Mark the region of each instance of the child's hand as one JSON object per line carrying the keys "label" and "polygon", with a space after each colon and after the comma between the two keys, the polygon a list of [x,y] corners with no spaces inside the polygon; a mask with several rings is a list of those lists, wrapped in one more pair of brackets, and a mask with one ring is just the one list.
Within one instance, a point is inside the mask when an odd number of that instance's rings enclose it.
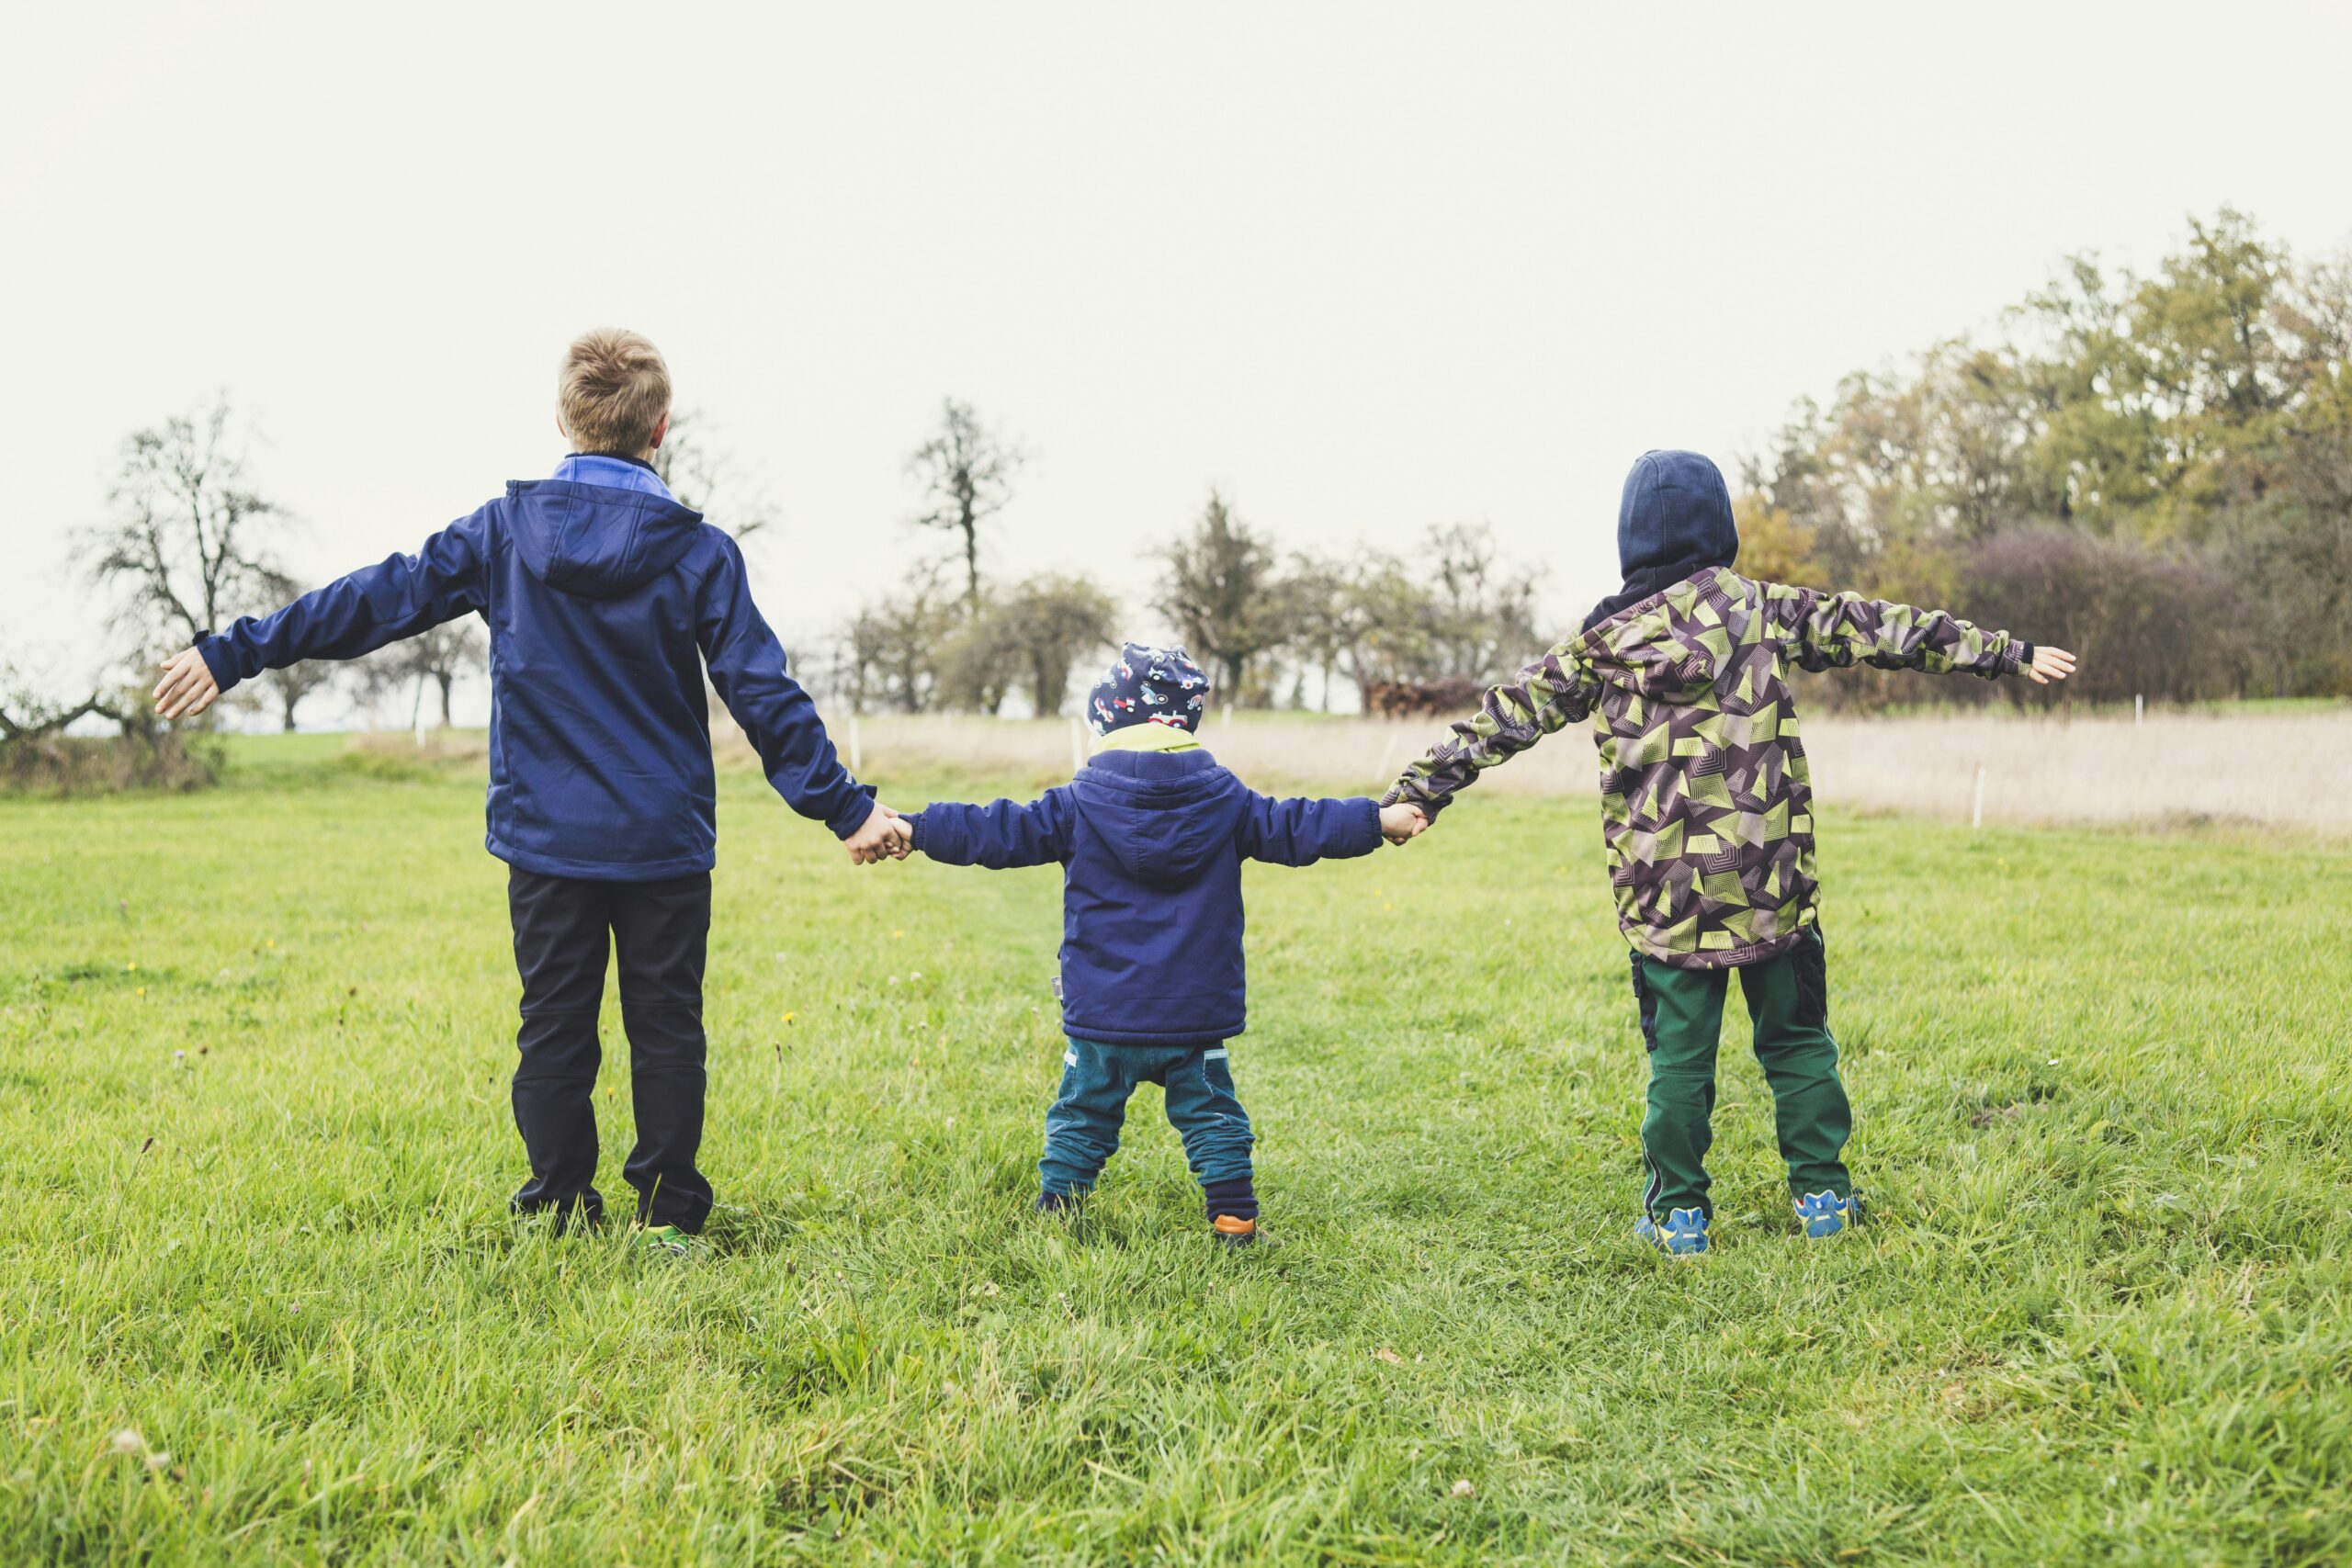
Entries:
{"label": "child's hand", "polygon": [[887,858],[903,860],[912,848],[912,830],[910,826],[892,809],[877,802],[874,810],[864,823],[844,843],[854,864],[864,865]]}
{"label": "child's hand", "polygon": [[2037,645],[2033,659],[2024,671],[2035,683],[2044,685],[2067,679],[2075,670],[2075,657],[2068,651],[2045,645]]}
{"label": "child's hand", "polygon": [[171,721],[203,713],[219,695],[219,687],[199,651],[191,648],[174,656],[162,666],[162,676],[153,692],[157,715]]}
{"label": "child's hand", "polygon": [[1428,817],[1419,807],[1400,803],[1381,808],[1379,813],[1380,828],[1385,840],[1393,846],[1400,846],[1427,829],[1430,824]]}

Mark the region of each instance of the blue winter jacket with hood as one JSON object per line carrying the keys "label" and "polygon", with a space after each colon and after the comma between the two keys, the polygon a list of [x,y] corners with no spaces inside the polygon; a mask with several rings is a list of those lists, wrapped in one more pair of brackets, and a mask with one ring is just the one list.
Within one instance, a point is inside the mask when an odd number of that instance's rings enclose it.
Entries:
{"label": "blue winter jacket with hood", "polygon": [[548,480],[510,482],[505,494],[430,537],[414,556],[396,556],[316,590],[265,618],[245,618],[198,646],[220,688],[311,658],[347,660],[470,613],[488,623],[492,697],[486,845],[492,854],[525,871],[588,880],[650,881],[710,871],[716,859],[715,795],[704,672],[756,748],[767,777],[793,808],[847,838],[873,810],[872,795],[842,767],[810,699],[786,671],[785,652],[752,601],[738,544],[673,499],[650,468],[627,459],[574,455]]}
{"label": "blue winter jacket with hood", "polygon": [[1061,862],[1065,867],[1065,933],[1059,954],[1063,1024],[1070,1036],[1119,1045],[1207,1045],[1241,1034],[1247,1023],[1241,862],[1246,858],[1295,866],[1371,852],[1381,841],[1377,806],[1370,799],[1275,799],[1254,794],[1204,750],[1172,751],[1106,751],[1095,757],[1072,781],[1030,804],[934,805],[910,817],[916,849],[935,861],[1001,868]]}

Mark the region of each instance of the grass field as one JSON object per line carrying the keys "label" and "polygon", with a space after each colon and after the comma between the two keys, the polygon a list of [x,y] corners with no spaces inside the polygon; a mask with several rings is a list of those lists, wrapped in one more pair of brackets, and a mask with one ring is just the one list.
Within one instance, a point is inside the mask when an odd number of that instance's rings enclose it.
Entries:
{"label": "grass field", "polygon": [[[1801,1242],[1784,1206],[1758,1071],[1732,1039],[1717,1125],[1718,1251],[1677,1264],[1631,1242],[1643,1061],[1588,799],[1470,798],[1426,840],[1358,863],[1250,873],[1253,1030],[1234,1050],[1275,1244],[1236,1255],[1210,1248],[1174,1136],[1142,1100],[1096,1204],[1072,1224],[1029,1214],[1036,1143],[1061,1052],[1047,986],[1059,924],[1057,874],[849,864],[746,773],[725,777],[709,998],[715,1257],[662,1267],[606,1238],[549,1241],[505,1217],[522,1165],[506,1103],[514,1002],[501,868],[481,852],[479,784],[465,768],[418,771],[307,738],[242,745],[231,785],[196,796],[0,805],[0,1561],[570,1562],[2339,1562],[2352,1557],[2352,853],[2270,836],[1996,831],[1828,814],[1822,849],[1833,1010],[1859,1117],[1851,1155],[1875,1223],[1827,1245]],[[606,1194],[627,1143],[626,1054],[608,1008]],[[944,784],[884,764],[885,796],[909,807]]]}

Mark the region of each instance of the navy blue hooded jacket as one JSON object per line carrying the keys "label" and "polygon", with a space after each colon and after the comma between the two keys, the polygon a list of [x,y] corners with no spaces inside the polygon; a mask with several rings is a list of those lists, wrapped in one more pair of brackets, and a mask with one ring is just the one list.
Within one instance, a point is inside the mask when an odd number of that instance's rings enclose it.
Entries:
{"label": "navy blue hooded jacket", "polygon": [[910,817],[914,848],[935,861],[997,868],[1064,863],[1065,932],[1060,953],[1063,1024],[1071,1036],[1118,1045],[1212,1044],[1242,1033],[1247,1023],[1241,862],[1246,858],[1295,866],[1368,853],[1381,843],[1377,807],[1370,798],[1277,800],[1253,793],[1203,750],[1107,752],[1033,804],[933,805]]}
{"label": "navy blue hooded jacket", "polygon": [[[810,699],[786,671],[785,652],[751,600],[739,546],[651,483],[640,489],[558,479],[510,482],[505,495],[430,537],[414,556],[396,556],[314,591],[263,619],[243,618],[198,647],[220,688],[311,658],[346,660],[473,612],[490,626],[492,698],[486,845],[493,855],[528,872],[589,880],[649,881],[710,871],[715,860],[714,783],[703,671],[752,740],[772,784],[795,809],[848,837],[872,811],[871,794],[842,768]],[[594,459],[573,459],[560,471],[594,471]]]}

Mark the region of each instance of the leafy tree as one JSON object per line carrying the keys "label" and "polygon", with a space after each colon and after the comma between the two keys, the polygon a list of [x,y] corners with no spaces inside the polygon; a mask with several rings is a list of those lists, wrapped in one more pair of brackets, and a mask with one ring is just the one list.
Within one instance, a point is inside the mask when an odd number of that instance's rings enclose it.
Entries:
{"label": "leafy tree", "polygon": [[1288,602],[1285,618],[1290,628],[1283,649],[1305,669],[1313,668],[1320,676],[1320,705],[1328,712],[1334,676],[1355,669],[1368,627],[1360,585],[1362,569],[1355,564],[1303,554],[1295,558],[1284,580]]}
{"label": "leafy tree", "polygon": [[978,539],[979,525],[1008,504],[1012,495],[1012,476],[1025,459],[1022,451],[982,425],[971,405],[951,399],[944,400],[941,428],[910,456],[907,469],[921,484],[923,508],[913,520],[918,525],[941,529],[959,535],[966,569],[966,604],[968,613],[977,614],[982,603]]}
{"label": "leafy tree", "polygon": [[1360,705],[1369,709],[1377,686],[1450,681],[1493,682],[1553,640],[1538,626],[1533,603],[1539,574],[1503,561],[1486,525],[1454,525],[1431,527],[1420,547],[1405,558],[1371,551],[1347,563],[1300,557],[1277,596],[1287,634],[1284,649],[1304,664],[1323,671],[1327,691],[1331,672],[1342,672],[1355,682]]}
{"label": "leafy tree", "polygon": [[1001,609],[1019,663],[1022,682],[1039,716],[1059,716],[1068,695],[1072,670],[1082,657],[1119,643],[1117,600],[1094,583],[1081,577],[1048,575],[1024,581],[1005,601]]}
{"label": "leafy tree", "polygon": [[1013,689],[1026,691],[1039,717],[1058,715],[1066,699],[1072,668],[1080,656],[1115,641],[1117,604],[1111,595],[1083,578],[1048,575],[1029,579],[1008,592],[985,597],[980,610],[943,629],[934,652],[937,698],[946,707],[995,714]]}
{"label": "leafy tree", "polygon": [[[1947,598],[1972,583],[1977,547],[2013,533],[2063,530],[2131,549],[2069,551],[2041,544],[2018,555],[2046,570],[2120,573],[2165,603],[2214,609],[2225,601],[2205,590],[2218,572],[2238,590],[2227,605],[2256,644],[2228,667],[2278,692],[2352,692],[2352,395],[2346,392],[2352,300],[2344,261],[2302,265],[2240,213],[2190,220],[2186,242],[2145,277],[2077,256],[2053,282],[2007,314],[1997,341],[1938,344],[1907,369],[1849,377],[1827,409],[1802,403],[1767,454],[1747,467],[1747,516],[1795,531],[1802,547],[1781,549],[1821,579],[1911,598]],[[2110,669],[2138,692],[2170,690],[2175,679],[2118,612],[2084,633],[2085,666],[2145,660]],[[2073,602],[2099,602],[2107,582],[2068,583]],[[1869,694],[1867,680],[1843,683],[1839,697]],[[1949,687],[1920,694],[1950,701]]]}
{"label": "leafy tree", "polygon": [[931,651],[937,705],[950,709],[994,715],[1020,680],[1022,653],[1015,624],[1001,603],[985,599],[978,612],[949,616]]}
{"label": "leafy tree", "polygon": [[1167,565],[1152,604],[1175,624],[1191,655],[1213,667],[1216,687],[1223,699],[1262,706],[1266,694],[1249,679],[1261,657],[1283,645],[1288,637],[1274,552],[1270,541],[1234,517],[1223,496],[1213,489],[1195,527],[1159,552]]}

